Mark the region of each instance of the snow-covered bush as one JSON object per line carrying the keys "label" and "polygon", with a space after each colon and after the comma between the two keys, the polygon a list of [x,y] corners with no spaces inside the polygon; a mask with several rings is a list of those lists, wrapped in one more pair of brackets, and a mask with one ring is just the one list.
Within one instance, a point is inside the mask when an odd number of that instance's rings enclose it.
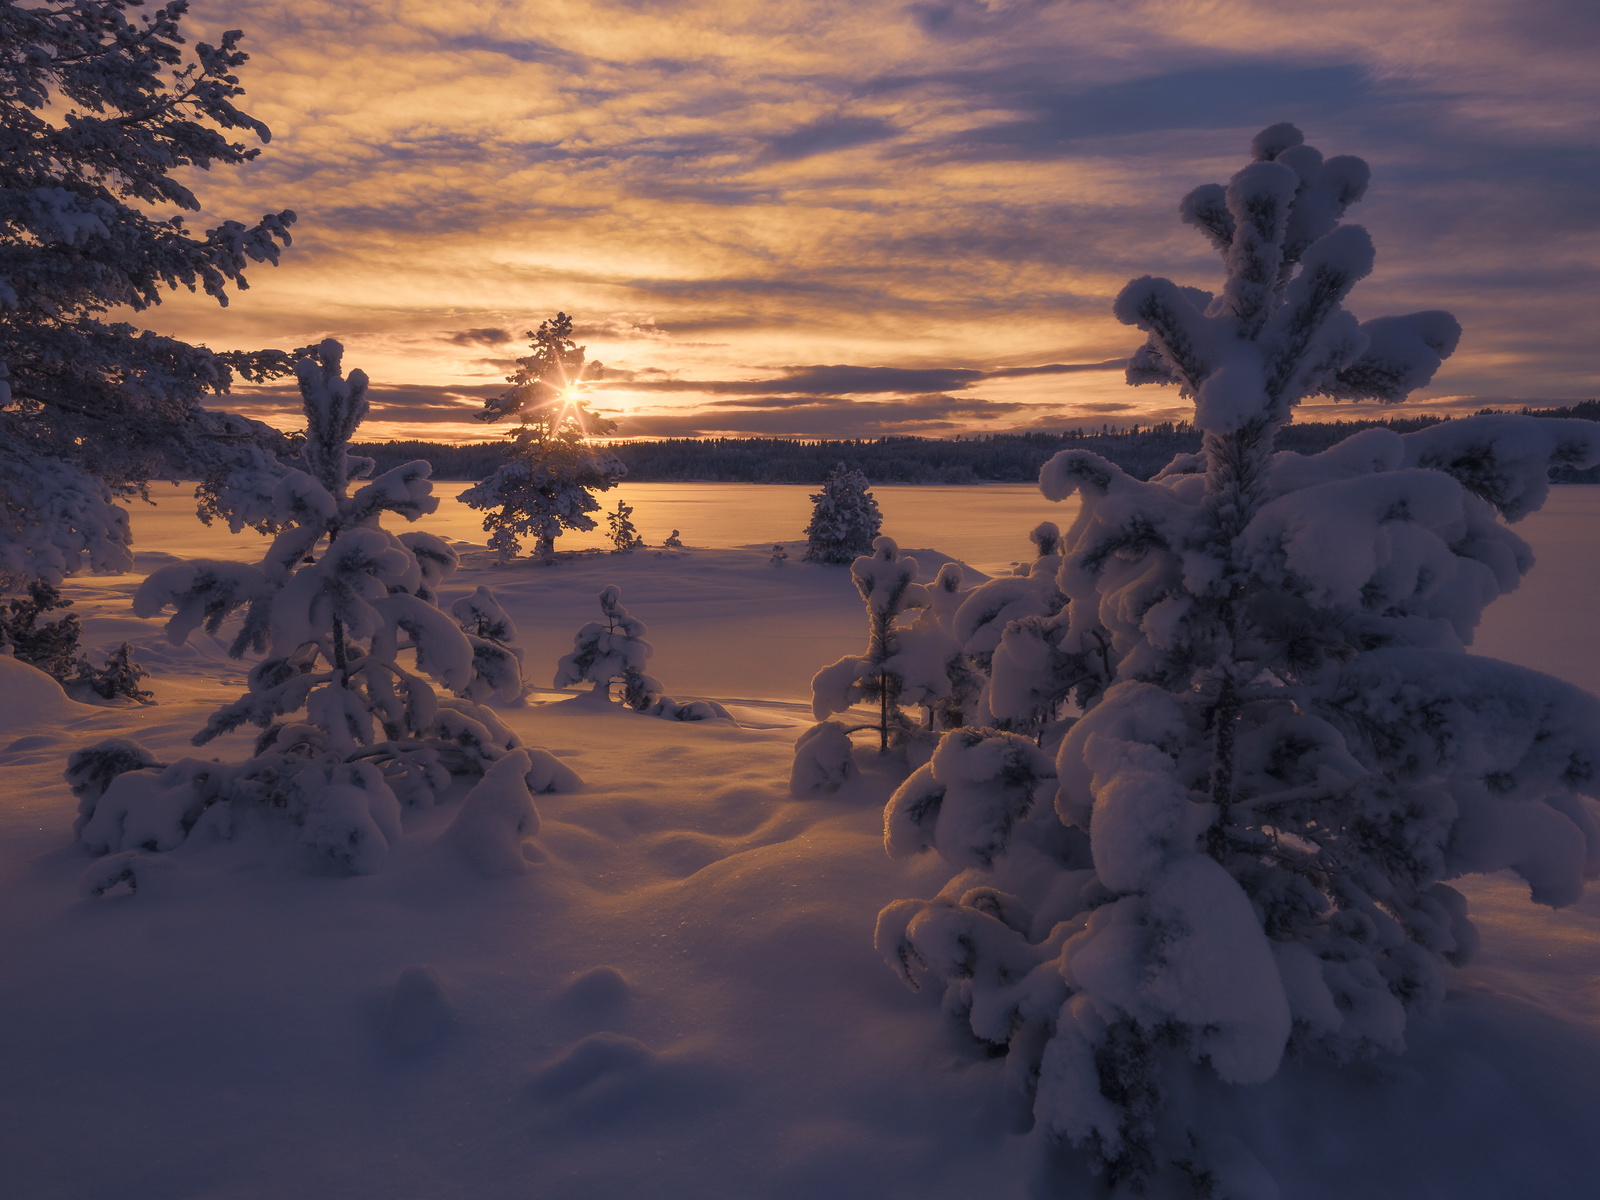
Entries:
{"label": "snow-covered bush", "polygon": [[1408,1021],[1439,1006],[1449,965],[1469,958],[1476,938],[1453,877],[1511,868],[1541,904],[1568,904],[1600,866],[1596,765],[1600,760],[1600,701],[1554,678],[1463,652],[1485,605],[1515,587],[1532,562],[1526,544],[1506,527],[1543,502],[1550,466],[1600,461],[1600,428],[1591,423],[1486,415],[1404,434],[1371,428],[1315,456],[1273,452],[1274,434],[1305,395],[1397,402],[1427,382],[1457,342],[1457,323],[1440,311],[1358,322],[1341,305],[1374,258],[1365,230],[1339,221],[1368,181],[1360,159],[1323,158],[1287,125],[1265,129],[1230,185],[1195,189],[1180,210],[1223,254],[1226,281],[1217,296],[1146,276],[1123,289],[1114,312],[1149,336],[1129,367],[1129,382],[1173,382],[1194,399],[1205,446],[1145,484],[1085,451],[1061,452],[1040,473],[1047,498],[1083,497],[1080,516],[1062,540],[1056,582],[1069,603],[1050,625],[1011,624],[998,645],[1046,678],[1079,677],[1080,717],[1059,747],[1055,807],[1023,805],[1008,769],[973,816],[952,817],[956,777],[940,761],[956,732],[888,806],[889,852],[931,846],[962,871],[936,899],[895,903],[880,916],[879,949],[915,985],[933,985],[978,1037],[1005,1049],[1043,1135],[1082,1145],[1114,1184],[1185,1171],[1219,1196],[1246,1195],[1260,1165],[1212,1140],[1183,1073],[1201,1067],[1229,1084],[1269,1079],[1287,1052],[1344,1059],[1402,1048]]}
{"label": "snow-covered bush", "polygon": [[630,552],[644,547],[645,543],[631,519],[634,509],[619,499],[617,510],[607,515],[608,535],[613,545],[613,552],[621,553]]}
{"label": "snow-covered bush", "polygon": [[[591,514],[601,509],[593,494],[614,487],[626,470],[614,454],[593,448],[588,438],[615,432],[615,422],[592,414],[578,390],[585,377],[585,349],[571,340],[572,320],[562,312],[529,333],[532,353],[519,360],[507,391],[487,401],[478,419],[493,422],[512,415],[519,419],[508,460],[491,475],[457,497],[474,509],[485,510],[484,529],[490,533],[489,545],[508,561],[520,551],[523,537],[536,537],[536,554],[547,561],[554,557],[554,539],[567,529],[588,532],[597,526]],[[600,363],[589,364],[587,374],[598,373]]]}
{"label": "snow-covered bush", "polygon": [[[663,549],[670,550],[683,550],[684,546],[678,529],[673,529],[663,543]],[[643,545],[642,540],[639,544]]]}
{"label": "snow-covered bush", "polygon": [[509,622],[486,592],[471,598],[460,612],[485,629],[477,644],[433,603],[437,585],[457,564],[449,545],[427,533],[390,534],[378,522],[385,511],[413,520],[436,509],[426,462],[406,463],[351,491],[349,485],[372,471],[372,460],[350,456],[348,443],[367,410],[365,375],[339,373],[342,348],[330,340],[297,366],[308,426],[304,454],[306,469],[285,475],[273,497],[283,528],[259,565],[209,560],[177,562],[152,572],[135,594],[135,613],[149,618],[171,608],[166,636],[179,645],[199,626],[214,634],[232,612],[245,611],[229,653],[265,652],[249,672],[247,693],[217,711],[193,740],[199,746],[249,723],[262,728],[252,758],[233,763],[187,759],[164,765],[138,745],[114,739],[73,754],[67,773],[80,804],[79,840],[98,855],[136,849],[172,850],[205,818],[211,830],[226,837],[239,819],[261,811],[286,814],[310,849],[360,873],[375,870],[399,832],[401,804],[432,805],[454,775],[479,775],[520,744],[491,711],[467,699],[440,698],[428,677],[459,694],[521,693],[513,655],[479,652],[509,644]]}
{"label": "snow-covered bush", "polygon": [[8,0],[0,10],[0,546],[0,582],[8,586],[40,577],[55,582],[83,567],[114,572],[131,567],[130,525],[117,499],[140,493],[151,478],[200,475],[218,486],[244,460],[268,464],[286,446],[281,435],[261,424],[203,409],[202,401],[228,392],[236,375],[254,382],[288,372],[289,357],[280,351],[218,352],[103,317],[111,309],[142,311],[161,302],[164,288],[202,289],[225,306],[229,284],[243,288],[249,263],[276,263],[296,215],[285,210],[250,224],[227,220],[197,237],[172,210],[199,211],[199,201],[179,179],[191,169],[242,166],[260,153],[230,139],[239,130],[268,141],[269,130],[233,104],[243,91],[234,72],[247,61],[237,29],[185,52],[184,3],[157,5],[139,20],[121,0]]}
{"label": "snow-covered bush", "polygon": [[781,543],[774,543],[769,562],[771,566],[780,566],[787,560],[788,556],[786,549]]}
{"label": "snow-covered bush", "polygon": [[870,552],[881,527],[881,515],[876,500],[871,494],[866,476],[840,462],[826,479],[820,492],[810,495],[815,509],[806,529],[807,547],[803,560],[837,564],[848,563],[858,556]]}

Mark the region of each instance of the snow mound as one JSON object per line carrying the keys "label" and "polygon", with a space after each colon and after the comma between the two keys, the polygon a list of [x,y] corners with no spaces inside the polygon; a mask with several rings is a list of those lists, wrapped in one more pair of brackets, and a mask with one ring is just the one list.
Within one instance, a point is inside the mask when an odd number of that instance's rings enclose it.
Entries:
{"label": "snow mound", "polygon": [[47,674],[10,656],[0,656],[0,733],[65,719],[87,710],[89,706],[80,706],[68,698],[59,684]]}

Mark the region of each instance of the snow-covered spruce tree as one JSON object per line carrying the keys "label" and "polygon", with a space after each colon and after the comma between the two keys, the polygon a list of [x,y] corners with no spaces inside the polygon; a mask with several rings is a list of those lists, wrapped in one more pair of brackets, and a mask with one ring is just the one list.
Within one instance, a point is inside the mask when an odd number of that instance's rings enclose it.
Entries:
{"label": "snow-covered spruce tree", "polygon": [[[519,741],[489,710],[464,699],[440,698],[426,676],[459,693],[520,692],[520,681],[503,657],[479,655],[472,639],[433,603],[439,582],[458,564],[449,545],[427,533],[390,534],[378,522],[386,511],[413,520],[436,509],[426,461],[403,464],[352,491],[349,485],[372,471],[372,460],[350,456],[348,443],[367,410],[365,374],[340,375],[340,344],[329,340],[296,366],[308,425],[302,472],[288,473],[275,488],[276,517],[284,527],[259,565],[203,559],[172,564],[149,575],[135,595],[135,613],[148,618],[172,608],[166,636],[179,645],[200,625],[214,635],[231,612],[246,611],[229,653],[265,652],[249,673],[247,694],[216,711],[192,741],[199,746],[249,723],[263,728],[251,758],[234,764],[188,759],[165,765],[137,744],[115,738],[73,754],[66,773],[80,799],[79,838],[95,854],[174,850],[201,821],[222,837],[255,811],[279,812],[293,822],[304,845],[356,872],[374,871],[399,833],[401,804],[430,806],[456,775],[477,775],[512,751],[527,755],[529,787],[566,786],[572,776],[542,751],[518,751]],[[469,614],[493,619],[498,606],[487,596]]]}
{"label": "snow-covered spruce tree", "polygon": [[614,487],[626,471],[615,455],[594,448],[587,439],[615,432],[615,422],[592,414],[578,390],[586,375],[598,374],[600,363],[585,365],[585,349],[571,339],[572,321],[560,312],[529,333],[531,351],[507,380],[514,386],[487,402],[478,419],[491,422],[515,415],[519,421],[506,464],[457,497],[474,509],[485,510],[484,529],[490,533],[489,545],[507,561],[519,553],[523,537],[534,536],[538,558],[553,559],[555,538],[568,529],[588,532],[597,526],[591,514],[601,509],[593,494]]}
{"label": "snow-covered spruce tree", "polygon": [[716,718],[733,719],[730,711],[715,701],[698,700],[681,703],[664,694],[660,681],[643,671],[644,663],[653,655],[653,646],[644,638],[647,628],[620,603],[620,589],[608,585],[598,596],[604,619],[600,622],[587,622],[574,637],[574,649],[559,661],[554,684],[558,689],[590,681],[595,698],[609,703],[612,684],[619,684],[622,704],[646,715],[684,721],[695,721]]}
{"label": "snow-covered spruce tree", "polygon": [[235,375],[254,381],[288,372],[291,358],[281,352],[220,353],[103,318],[110,309],[143,310],[160,302],[164,288],[200,287],[226,305],[228,285],[243,289],[249,262],[276,263],[294,213],[268,214],[252,225],[229,220],[199,236],[166,209],[199,211],[198,199],[175,177],[186,167],[242,166],[260,152],[228,139],[242,129],[266,142],[269,130],[236,107],[241,32],[229,31],[217,46],[199,42],[187,57],[179,27],[188,5],[178,0],[133,20],[130,0],[0,0],[0,585],[41,577],[55,582],[86,564],[96,571],[122,571],[131,566],[130,525],[116,498],[139,494],[150,479],[185,473],[211,482],[200,494],[202,512],[227,503],[225,477],[242,465],[264,466],[286,448],[282,435],[258,423],[201,409],[202,397],[227,392]]}
{"label": "snow-covered spruce tree", "polygon": [[1043,1136],[1082,1145],[1112,1182],[1136,1188],[1158,1172],[1185,1172],[1214,1197],[1274,1194],[1248,1151],[1209,1121],[1205,1089],[1270,1078],[1286,1052],[1346,1058],[1402,1049],[1408,1021],[1440,1005],[1448,966],[1471,956],[1476,936],[1452,877],[1508,868],[1524,877],[1537,903],[1568,904],[1600,864],[1594,794],[1600,753],[1600,700],[1540,673],[1464,653],[1484,605],[1515,587],[1532,562],[1527,546],[1506,527],[1543,503],[1550,466],[1600,460],[1600,428],[1591,423],[1485,415],[1402,434],[1372,428],[1314,456],[1272,452],[1274,434],[1306,395],[1396,402],[1427,382],[1458,339],[1455,320],[1437,311],[1358,322],[1341,305],[1374,258],[1365,230],[1339,221],[1367,184],[1366,164],[1347,156],[1325,160],[1285,124],[1255,138],[1252,161],[1227,184],[1194,190],[1179,211],[1222,252],[1226,281],[1217,296],[1147,276],[1127,285],[1114,311],[1149,337],[1129,366],[1129,382],[1173,382],[1194,399],[1205,447],[1143,484],[1090,452],[1062,452],[1040,474],[1047,498],[1082,495],[1082,512],[1065,538],[1058,582],[1071,603],[1055,649],[1085,678],[1079,718],[1059,748],[1055,807],[1007,802],[1015,821],[952,827],[932,788],[905,786],[887,808],[890,853],[931,845],[962,871],[933,901],[902,900],[880,914],[878,947],[911,984],[938,988],[979,1037],[1006,1050]]}
{"label": "snow-covered spruce tree", "polygon": [[631,519],[634,509],[619,499],[617,510],[607,514],[608,535],[613,545],[613,553],[627,553],[644,547],[645,543]]}
{"label": "snow-covered spruce tree", "polygon": [[820,492],[810,495],[815,509],[806,529],[807,547],[803,560],[836,564],[851,563],[857,556],[870,553],[881,528],[882,518],[876,500],[871,494],[866,476],[840,462],[826,479]]}

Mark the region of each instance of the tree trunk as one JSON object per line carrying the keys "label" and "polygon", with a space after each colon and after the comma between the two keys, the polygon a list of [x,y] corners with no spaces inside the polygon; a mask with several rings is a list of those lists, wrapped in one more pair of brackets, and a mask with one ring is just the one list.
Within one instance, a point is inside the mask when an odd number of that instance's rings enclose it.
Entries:
{"label": "tree trunk", "polygon": [[886,754],[889,748],[888,725],[888,713],[889,707],[886,672],[880,672],[880,754]]}

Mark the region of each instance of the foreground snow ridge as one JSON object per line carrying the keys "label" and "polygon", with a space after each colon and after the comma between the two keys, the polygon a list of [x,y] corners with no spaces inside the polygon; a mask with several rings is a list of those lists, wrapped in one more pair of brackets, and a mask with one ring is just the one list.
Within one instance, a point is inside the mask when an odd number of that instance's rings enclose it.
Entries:
{"label": "foreground snow ridge", "polygon": [[1374,261],[1366,231],[1338,221],[1366,187],[1364,162],[1323,157],[1286,124],[1263,131],[1230,184],[1196,189],[1181,210],[1222,252],[1226,282],[1216,296],[1149,276],[1127,285],[1116,314],[1149,336],[1129,368],[1129,383],[1172,382],[1193,398],[1205,445],[1144,484],[1090,452],[1063,451],[1040,472],[1046,498],[1083,500],[1054,572],[1061,611],[1006,624],[990,660],[990,714],[1003,726],[1036,708],[1022,697],[1073,694],[1082,714],[1038,730],[1040,745],[1060,742],[1053,769],[1031,743],[995,728],[953,730],[888,803],[884,825],[891,856],[933,849],[958,872],[933,900],[901,900],[881,912],[877,948],[912,988],[933,988],[976,1037],[1000,1049],[1041,1133],[1081,1147],[1110,1184],[1135,1189],[1187,1175],[1204,1196],[1275,1196],[1278,1189],[1251,1153],[1208,1117],[1195,1071],[1232,1085],[1272,1079],[1286,1054],[1341,1062],[1403,1049],[1410,1020],[1439,1011],[1449,965],[1466,963],[1478,942],[1462,896],[1446,880],[1511,868],[1541,904],[1570,904],[1600,865],[1594,774],[1600,758],[1600,701],[1560,680],[1464,653],[1485,605],[1518,585],[1532,554],[1507,526],[1544,502],[1550,465],[1600,460],[1600,430],[1588,422],[1483,416],[1404,435],[1370,429],[1315,457],[1273,452],[1273,435],[1307,394],[1397,401],[1430,378],[1460,334],[1452,317],[1434,311],[1359,323],[1341,305]]}

